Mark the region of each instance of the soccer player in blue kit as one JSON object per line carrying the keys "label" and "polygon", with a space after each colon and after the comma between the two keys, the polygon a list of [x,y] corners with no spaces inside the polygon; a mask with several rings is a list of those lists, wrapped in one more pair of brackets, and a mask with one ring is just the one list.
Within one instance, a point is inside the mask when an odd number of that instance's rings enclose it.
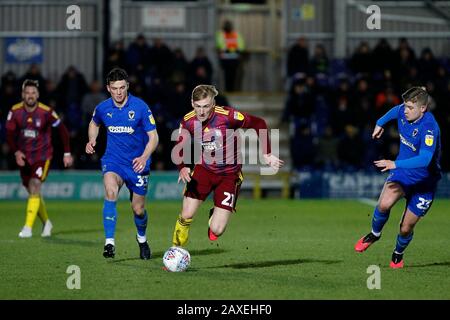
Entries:
{"label": "soccer player in blue kit", "polygon": [[128,93],[129,83],[126,71],[116,67],[108,73],[106,81],[107,89],[112,97],[96,105],[88,131],[89,140],[85,149],[87,155],[95,152],[96,141],[99,131],[99,126],[103,124],[107,131],[107,143],[106,150],[101,160],[105,195],[103,210],[103,221],[106,241],[103,254],[104,258],[115,258],[115,242],[114,237],[117,218],[116,204],[120,188],[125,184],[130,192],[130,199],[137,231],[136,239],[140,249],[140,258],[146,260],[151,258],[151,250],[146,239],[147,213],[145,209],[145,203],[151,159],[151,155],[157,147],[159,140],[154,119],[151,111],[146,103],[140,99]]}
{"label": "soccer player in blue kit", "polygon": [[390,264],[391,268],[402,268],[404,264],[403,259],[403,253],[413,237],[413,231],[416,224],[429,210],[433,201],[438,181],[441,177],[440,158],[441,150],[440,129],[433,115],[427,111],[429,102],[429,96],[426,90],[420,87],[413,87],[406,91],[402,96],[404,103],[394,107],[378,120],[371,138],[380,138],[384,131],[383,126],[391,120],[397,119],[400,142],[400,149],[396,161],[381,159],[373,163],[383,172],[390,170],[372,218],[372,231],[357,242],[354,249],[358,252],[362,252],[381,237],[381,232],[389,217],[390,210],[400,198],[406,197],[406,206],[400,224],[400,229]]}

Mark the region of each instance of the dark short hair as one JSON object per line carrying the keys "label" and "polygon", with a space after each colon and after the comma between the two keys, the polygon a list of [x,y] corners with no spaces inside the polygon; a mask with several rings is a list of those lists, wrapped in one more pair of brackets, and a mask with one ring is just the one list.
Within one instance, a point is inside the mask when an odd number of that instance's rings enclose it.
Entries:
{"label": "dark short hair", "polygon": [[106,84],[108,85],[112,82],[124,80],[127,82],[128,82],[128,76],[127,72],[123,69],[119,68],[113,68],[108,74],[106,78]]}
{"label": "dark short hair", "polygon": [[28,79],[24,80],[24,81],[22,85],[22,91],[27,87],[35,87],[38,91],[39,89],[39,82],[37,80]]}
{"label": "dark short hair", "polygon": [[423,87],[412,87],[406,91],[402,94],[402,98],[405,103],[408,102],[417,103],[421,106],[423,105],[428,106],[429,99],[429,95],[425,88]]}

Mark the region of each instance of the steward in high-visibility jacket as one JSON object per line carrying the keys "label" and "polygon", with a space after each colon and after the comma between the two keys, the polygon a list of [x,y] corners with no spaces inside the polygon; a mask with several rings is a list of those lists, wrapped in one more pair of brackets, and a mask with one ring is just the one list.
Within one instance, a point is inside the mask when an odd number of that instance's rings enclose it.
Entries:
{"label": "steward in high-visibility jacket", "polygon": [[216,35],[216,47],[217,49],[221,67],[224,73],[226,91],[230,92],[238,90],[238,71],[241,61],[241,54],[245,48],[243,37],[238,32],[234,30],[231,21],[225,20],[222,30],[218,31]]}
{"label": "steward in high-visibility jacket", "polygon": [[240,57],[240,53],[245,49],[245,44],[243,39],[239,32],[235,31],[232,26],[231,22],[225,20],[224,24],[223,29],[217,32],[216,37],[216,45],[219,52],[219,59],[237,59]]}

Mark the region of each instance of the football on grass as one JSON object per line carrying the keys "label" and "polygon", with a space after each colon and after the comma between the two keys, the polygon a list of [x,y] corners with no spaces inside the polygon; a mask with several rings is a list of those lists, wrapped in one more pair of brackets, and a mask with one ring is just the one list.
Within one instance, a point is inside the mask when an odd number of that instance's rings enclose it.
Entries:
{"label": "football on grass", "polygon": [[165,253],[163,257],[163,262],[165,267],[167,271],[174,272],[181,272],[186,270],[190,264],[190,260],[191,260],[189,252],[187,250],[180,247],[170,247]]}

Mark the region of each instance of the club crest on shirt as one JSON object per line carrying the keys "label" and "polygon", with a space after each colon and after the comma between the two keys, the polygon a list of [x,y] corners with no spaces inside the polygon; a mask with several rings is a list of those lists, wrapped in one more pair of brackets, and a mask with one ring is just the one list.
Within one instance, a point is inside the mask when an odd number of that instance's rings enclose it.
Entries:
{"label": "club crest on shirt", "polygon": [[36,127],[40,127],[41,125],[41,119],[36,119]]}
{"label": "club crest on shirt", "polygon": [[153,125],[155,125],[155,120],[152,114],[151,116],[150,114],[149,119],[150,123]]}
{"label": "club crest on shirt", "polygon": [[425,138],[425,144],[428,146],[432,146],[434,142],[434,136],[430,135],[426,135]]}
{"label": "club crest on shirt", "polygon": [[134,120],[135,115],[135,111],[132,110],[128,112],[129,120]]}
{"label": "club crest on shirt", "polygon": [[235,111],[234,114],[234,119],[236,120],[243,121],[244,119],[244,115],[242,113]]}
{"label": "club crest on shirt", "polygon": [[413,130],[412,135],[414,138],[418,133],[418,129],[417,128]]}

